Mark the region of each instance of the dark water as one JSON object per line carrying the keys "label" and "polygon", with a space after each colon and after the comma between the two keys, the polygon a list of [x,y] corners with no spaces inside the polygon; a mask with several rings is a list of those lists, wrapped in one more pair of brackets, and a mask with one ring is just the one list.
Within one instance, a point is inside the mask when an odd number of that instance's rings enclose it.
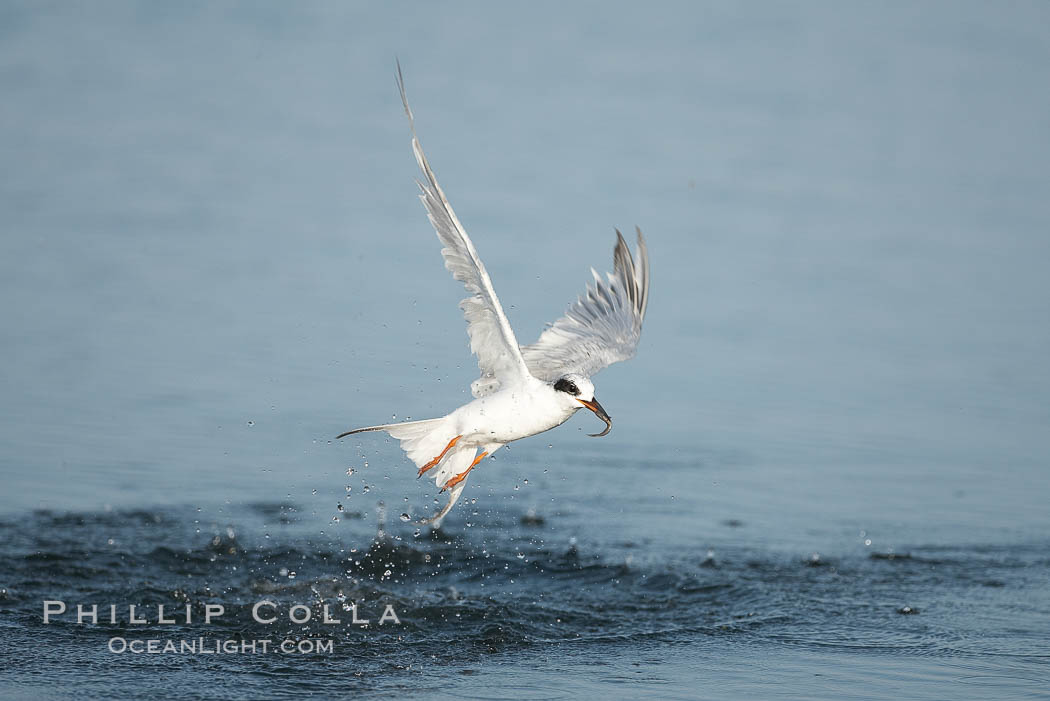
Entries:
{"label": "dark water", "polygon": [[[1050,304],[1049,92],[1050,20],[1045,3],[826,4],[494,7],[459,3],[433,11],[413,5],[0,5],[0,214],[0,697],[345,697],[362,691],[467,698],[1045,698],[1050,696]],[[521,338],[532,339],[583,287],[589,266],[608,266],[615,226],[645,230],[653,259],[653,295],[638,357],[597,376],[597,394],[617,422],[607,439],[587,439],[593,416],[509,447],[474,473],[460,504],[436,533],[415,526],[439,501],[388,437],[330,438],[353,425],[439,415],[463,402],[475,371],[456,304],[463,293],[446,273],[411,182],[415,172],[392,73],[400,56],[422,138],[442,184],[474,239]],[[110,639],[332,641],[332,650],[307,654],[142,654],[109,652]],[[44,625],[44,600],[102,605],[100,623],[78,625],[72,612]],[[278,622],[254,622],[252,604],[274,601]],[[176,612],[176,624],[157,624],[156,606]],[[287,618],[298,604],[312,611],[307,624]],[[209,625],[201,621],[208,604],[227,609]],[[370,626],[347,624],[353,603]],[[131,603],[151,622],[130,623]],[[378,625],[388,604],[400,620]],[[322,624],[324,606],[344,623]]]}
{"label": "dark water", "polygon": [[[370,517],[344,511],[345,520],[316,532],[317,516],[287,503],[255,503],[216,511],[120,510],[90,513],[40,511],[1,523],[6,571],[3,597],[6,694],[30,696],[70,688],[87,697],[129,693],[147,676],[164,693],[209,697],[339,695],[365,690],[552,699],[594,693],[683,697],[764,694],[829,698],[882,696],[901,690],[916,697],[1046,694],[1049,559],[1045,543],[958,547],[933,544],[827,553],[779,552],[724,535],[729,544],[709,550],[669,547],[658,542],[611,542],[565,535],[570,520],[554,511],[543,517],[514,508],[463,510],[470,524],[415,536],[411,526],[390,525],[363,548],[350,548],[351,534],[369,530]],[[330,653],[200,655],[108,653],[111,639],[199,640],[333,641]],[[78,625],[70,614],[42,626],[41,600],[103,604],[101,625]],[[260,615],[278,617],[272,625],[253,622],[250,606],[263,599],[275,604]],[[286,619],[295,604],[310,607],[313,621],[299,626]],[[217,622],[203,626],[204,605],[216,601],[227,607]],[[136,602],[151,625],[131,625],[125,602]],[[353,625],[347,607],[354,603],[369,626]],[[156,625],[158,603],[177,624]],[[115,623],[107,621],[108,602],[120,602]],[[377,622],[388,604],[400,621]],[[729,521],[722,528],[747,533],[748,524]],[[340,625],[322,623],[324,605]],[[185,625],[185,606],[191,606],[191,625]],[[718,691],[698,686],[713,679]]]}

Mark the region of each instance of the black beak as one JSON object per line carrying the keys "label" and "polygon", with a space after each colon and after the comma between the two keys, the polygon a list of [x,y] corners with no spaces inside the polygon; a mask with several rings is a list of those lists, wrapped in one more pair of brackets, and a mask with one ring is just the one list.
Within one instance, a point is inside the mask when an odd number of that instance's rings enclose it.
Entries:
{"label": "black beak", "polygon": [[577,399],[581,404],[591,410],[595,415],[606,423],[606,428],[601,432],[597,434],[587,434],[592,437],[601,437],[607,435],[611,430],[612,424],[612,420],[596,398],[592,398],[592,400],[588,401]]}

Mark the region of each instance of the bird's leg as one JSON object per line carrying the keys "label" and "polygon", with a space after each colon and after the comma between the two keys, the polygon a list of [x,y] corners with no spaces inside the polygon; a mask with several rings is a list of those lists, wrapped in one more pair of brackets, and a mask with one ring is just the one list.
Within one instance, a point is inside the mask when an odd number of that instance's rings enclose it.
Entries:
{"label": "bird's leg", "polygon": [[451,448],[455,446],[458,441],[463,436],[461,435],[454,436],[439,455],[420,468],[417,477],[417,479],[429,470],[436,466]]}
{"label": "bird's leg", "polygon": [[488,455],[488,451],[483,451],[478,455],[467,469],[453,477],[444,485],[440,491],[441,492],[454,487],[463,481],[471,470],[477,465]]}

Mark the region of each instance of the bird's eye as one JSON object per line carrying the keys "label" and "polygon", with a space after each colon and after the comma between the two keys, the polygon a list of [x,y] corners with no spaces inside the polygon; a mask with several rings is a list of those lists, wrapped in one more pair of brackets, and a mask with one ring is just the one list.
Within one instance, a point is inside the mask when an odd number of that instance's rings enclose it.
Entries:
{"label": "bird's eye", "polygon": [[580,394],[580,391],[574,382],[565,378],[561,378],[555,383],[554,388],[557,391],[561,391],[576,396]]}

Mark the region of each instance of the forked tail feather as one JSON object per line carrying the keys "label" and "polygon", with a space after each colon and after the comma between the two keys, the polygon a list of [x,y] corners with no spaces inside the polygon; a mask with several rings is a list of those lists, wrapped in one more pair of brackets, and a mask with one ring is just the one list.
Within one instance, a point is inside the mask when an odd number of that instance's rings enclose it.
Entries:
{"label": "forked tail feather", "polygon": [[[447,417],[373,426],[356,429],[341,434],[336,438],[340,438],[359,433],[373,431],[384,431],[400,441],[401,448],[418,467],[423,467],[440,455],[440,459],[432,473],[427,474],[433,477],[439,488],[455,475],[467,469],[474,457],[475,451],[474,447],[456,448],[448,444],[456,436],[446,421]],[[465,480],[452,488],[447,505],[436,515],[419,523],[435,523],[446,515],[458,499],[465,484]]]}
{"label": "forked tail feather", "polygon": [[443,418],[431,419],[372,426],[350,430],[336,436],[336,440],[351,435],[364,432],[382,431],[386,431],[393,437],[400,439],[425,434],[443,420]]}
{"label": "forked tail feather", "polygon": [[433,472],[434,477],[441,472],[444,465],[456,451],[447,451],[447,455],[442,455],[443,451],[456,434],[451,431],[445,417],[432,419],[374,426],[357,429],[341,434],[339,438],[354,434],[369,431],[384,431],[399,441],[402,449],[417,467],[423,467],[439,456],[443,457],[437,465],[430,466],[439,468]]}

